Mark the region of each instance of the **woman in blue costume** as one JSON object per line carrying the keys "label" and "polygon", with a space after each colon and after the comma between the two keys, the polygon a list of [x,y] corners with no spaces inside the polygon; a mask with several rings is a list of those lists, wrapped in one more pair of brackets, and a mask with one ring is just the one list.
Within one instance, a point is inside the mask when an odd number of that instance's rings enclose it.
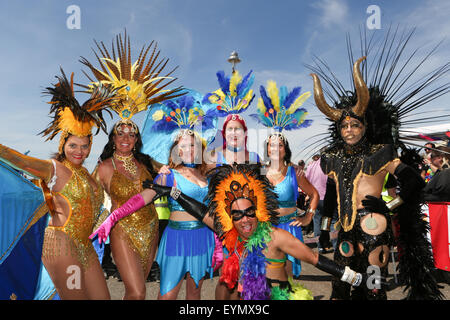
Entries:
{"label": "woman in blue costume", "polygon": [[[258,113],[251,116],[268,128],[272,128],[275,132],[269,135],[265,143],[265,156],[269,161],[265,168],[267,177],[274,187],[274,191],[278,197],[278,206],[279,220],[277,227],[287,231],[303,242],[302,226],[308,225],[311,221],[319,201],[319,193],[306,178],[303,171],[292,166],[291,159],[291,152],[287,138],[280,132],[284,129],[291,130],[307,127],[311,124],[311,120],[305,120],[306,110],[300,107],[309,96],[309,92],[300,95],[301,87],[296,87],[289,93],[284,85],[278,89],[275,82],[269,81],[267,85],[267,90],[261,85],[260,90],[260,97],[258,103]],[[301,270],[301,261],[289,255],[285,266],[287,275],[299,277]],[[295,206],[298,195],[298,186],[311,198],[309,208],[306,212],[302,212]]]}
{"label": "woman in blue costume", "polygon": [[[176,200],[169,199],[169,208],[171,212],[168,225],[165,230],[160,243],[156,260],[160,267],[161,273],[160,291],[157,299],[168,300],[175,300],[186,275],[186,300],[201,299],[201,287],[204,278],[208,272],[211,278],[213,274],[212,259],[215,244],[213,231],[184,210]],[[205,146],[202,142],[200,137],[191,130],[181,131],[171,148],[169,163],[170,175],[160,175],[155,179],[156,183],[172,187],[176,187],[184,193],[201,201],[206,197],[208,190],[208,184],[205,174],[206,167],[202,162],[201,157]]]}

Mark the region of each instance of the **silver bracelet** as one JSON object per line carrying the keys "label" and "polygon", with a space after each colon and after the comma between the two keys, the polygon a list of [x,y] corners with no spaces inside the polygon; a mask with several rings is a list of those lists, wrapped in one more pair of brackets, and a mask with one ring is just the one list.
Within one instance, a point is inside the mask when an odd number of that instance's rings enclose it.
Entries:
{"label": "silver bracelet", "polygon": [[361,284],[362,280],[362,276],[361,274],[354,271],[347,266],[345,266],[345,270],[344,273],[341,278],[341,281],[351,284],[353,286],[358,286]]}
{"label": "silver bracelet", "polygon": [[297,208],[296,212],[296,216],[299,218],[304,218],[302,217],[306,216],[306,211],[300,210],[302,209]]}
{"label": "silver bracelet", "polygon": [[175,200],[177,200],[181,193],[181,190],[177,189],[176,187],[172,187],[171,191],[170,192],[170,196]]}

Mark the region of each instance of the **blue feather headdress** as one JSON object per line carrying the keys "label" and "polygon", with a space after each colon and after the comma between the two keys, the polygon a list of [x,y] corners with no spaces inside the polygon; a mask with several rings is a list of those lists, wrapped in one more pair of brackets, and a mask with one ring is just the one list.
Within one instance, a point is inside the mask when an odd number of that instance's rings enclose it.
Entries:
{"label": "blue feather headdress", "polygon": [[204,144],[210,144],[216,134],[217,118],[216,114],[209,112],[210,109],[215,109],[215,106],[207,102],[202,103],[203,94],[189,89],[183,89],[184,95],[180,97],[152,105],[147,113],[142,132],[142,140],[144,145],[142,151],[161,163],[167,164],[169,156],[169,147],[179,135],[188,132],[192,132],[201,137]]}
{"label": "blue feather headdress", "polygon": [[274,131],[281,133],[282,130],[292,130],[309,127],[313,121],[305,119],[308,113],[306,109],[301,107],[303,104],[311,95],[310,91],[301,94],[301,87],[296,87],[289,93],[287,87],[282,86],[278,89],[274,81],[268,81],[267,91],[264,86],[260,86],[260,97],[258,100],[257,113],[249,115],[258,122],[269,128],[273,128]]}
{"label": "blue feather headdress", "polygon": [[171,100],[167,100],[161,103],[161,107],[153,113],[152,118],[155,122],[152,127],[153,130],[162,132],[171,133],[178,129],[195,131],[200,124],[202,132],[209,129],[215,128],[215,122],[214,124],[215,117],[205,111],[204,105],[191,94],[187,94],[179,98]]}
{"label": "blue feather headdress", "polygon": [[250,89],[254,81],[254,76],[251,71],[244,77],[242,77],[237,70],[229,77],[226,76],[224,71],[219,71],[216,73],[220,87],[221,88],[204,96],[203,102],[207,102],[215,104],[216,108],[211,110],[210,112],[215,114],[220,117],[225,117],[231,114],[237,114],[246,110],[253,100],[255,96],[252,89]]}

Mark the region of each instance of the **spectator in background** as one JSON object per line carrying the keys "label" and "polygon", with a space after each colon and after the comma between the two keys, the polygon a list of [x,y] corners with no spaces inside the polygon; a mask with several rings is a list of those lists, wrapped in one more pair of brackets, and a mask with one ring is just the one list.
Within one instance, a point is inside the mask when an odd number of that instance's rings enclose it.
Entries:
{"label": "spectator in background", "polygon": [[299,160],[298,163],[298,167],[303,170],[305,169],[305,164],[304,160]]}
{"label": "spectator in background", "polygon": [[[320,227],[321,217],[322,219],[323,201],[325,196],[327,179],[329,178],[324,174],[320,166],[320,154],[315,154],[312,158],[312,162],[308,165],[305,176],[317,190],[319,194],[319,203],[317,207],[315,217],[314,215],[313,222],[314,226],[313,228],[315,237],[320,236],[321,232]],[[324,253],[333,252],[333,247],[329,244],[325,249],[318,241],[318,247],[319,253]]]}
{"label": "spectator in background", "polygon": [[430,165],[432,169],[435,168],[434,175],[424,189],[424,197],[425,201],[432,202],[450,201],[450,169],[449,165],[450,161],[450,148],[442,146],[431,152],[430,161]]}
{"label": "spectator in background", "polygon": [[425,155],[427,156],[431,154],[432,149],[436,148],[436,145],[433,143],[427,143],[424,145],[425,149],[424,147]]}
{"label": "spectator in background", "polygon": [[[307,206],[307,196],[299,186],[298,191],[297,206],[299,209],[306,210]],[[299,160],[298,163],[298,168],[302,170],[305,170],[305,164],[304,160]],[[311,224],[307,226],[308,228]]]}
{"label": "spectator in background", "polygon": [[436,148],[435,144],[433,143],[426,143],[424,146],[424,150],[425,154],[424,155],[423,164],[421,172],[421,175],[425,182],[429,182],[433,175],[435,170],[433,171],[430,165],[430,157],[432,150]]}

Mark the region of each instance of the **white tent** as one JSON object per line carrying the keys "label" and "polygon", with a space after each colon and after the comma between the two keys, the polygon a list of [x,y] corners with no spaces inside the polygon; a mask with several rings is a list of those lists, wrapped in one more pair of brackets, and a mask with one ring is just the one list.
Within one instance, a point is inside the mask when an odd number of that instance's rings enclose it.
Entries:
{"label": "white tent", "polygon": [[423,137],[424,136],[433,138],[437,138],[438,140],[432,142],[438,144],[440,142],[446,145],[450,139],[450,123],[445,123],[441,124],[429,126],[425,126],[417,128],[413,128],[403,129],[402,132],[403,140],[408,140],[416,143],[423,146],[426,142],[431,142]]}

